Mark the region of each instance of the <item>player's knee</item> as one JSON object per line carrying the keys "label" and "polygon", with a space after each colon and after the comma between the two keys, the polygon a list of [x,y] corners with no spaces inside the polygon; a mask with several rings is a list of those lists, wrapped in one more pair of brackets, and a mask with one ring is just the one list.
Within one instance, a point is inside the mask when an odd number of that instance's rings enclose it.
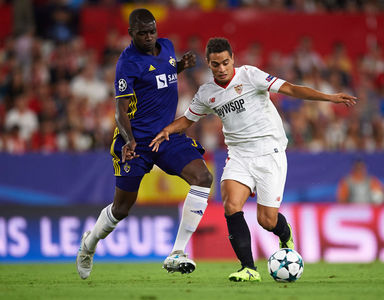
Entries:
{"label": "player's knee", "polygon": [[224,212],[225,210],[225,215],[229,216],[234,214],[240,211],[242,211],[242,208],[239,204],[235,203],[232,202],[228,200],[224,200],[223,202]]}
{"label": "player's knee", "polygon": [[113,205],[112,208],[112,213],[114,217],[118,220],[121,220],[127,217],[129,213],[129,210],[130,208],[122,206]]}
{"label": "player's knee", "polygon": [[264,229],[270,231],[274,229],[276,225],[276,218],[265,214],[261,214],[257,216],[258,222]]}
{"label": "player's knee", "polygon": [[211,187],[213,181],[213,177],[211,173],[207,169],[199,172],[193,177],[190,183],[191,185],[195,185],[205,187]]}

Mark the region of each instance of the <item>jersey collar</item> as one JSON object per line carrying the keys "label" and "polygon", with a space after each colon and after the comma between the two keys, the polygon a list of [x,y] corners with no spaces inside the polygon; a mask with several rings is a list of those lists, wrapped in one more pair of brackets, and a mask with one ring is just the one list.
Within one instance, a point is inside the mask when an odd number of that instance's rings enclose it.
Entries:
{"label": "jersey collar", "polygon": [[234,77],[236,73],[236,69],[234,67],[234,72],[232,78],[224,85],[220,84],[214,77],[214,82],[219,86],[225,89],[227,88],[227,87],[230,83]]}

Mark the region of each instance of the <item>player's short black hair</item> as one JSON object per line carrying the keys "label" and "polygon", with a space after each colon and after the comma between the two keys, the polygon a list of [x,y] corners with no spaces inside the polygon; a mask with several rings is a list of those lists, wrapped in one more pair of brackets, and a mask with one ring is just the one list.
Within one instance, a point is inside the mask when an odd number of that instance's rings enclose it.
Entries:
{"label": "player's short black hair", "polygon": [[142,8],[137,8],[139,9],[134,9],[131,13],[129,17],[129,26],[130,28],[134,28],[137,24],[138,22],[145,23],[149,23],[155,21],[155,19],[153,15],[149,10]]}
{"label": "player's short black hair", "polygon": [[231,46],[229,42],[226,38],[217,37],[209,39],[209,40],[206,47],[206,57],[209,62],[209,55],[212,53],[220,53],[224,51],[228,51],[229,55],[232,56],[232,50]]}

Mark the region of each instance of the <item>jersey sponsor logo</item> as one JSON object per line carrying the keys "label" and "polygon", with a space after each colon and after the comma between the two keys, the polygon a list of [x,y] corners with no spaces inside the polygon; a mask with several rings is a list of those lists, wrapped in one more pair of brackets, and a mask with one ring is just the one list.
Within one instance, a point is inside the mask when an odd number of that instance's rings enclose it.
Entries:
{"label": "jersey sponsor logo", "polygon": [[177,73],[172,73],[174,74],[167,75],[168,81],[169,84],[176,83],[177,81]]}
{"label": "jersey sponsor logo", "polygon": [[268,75],[266,79],[264,79],[268,82],[271,82],[275,77],[271,75]]}
{"label": "jersey sponsor logo", "polygon": [[152,71],[157,69],[152,65],[151,64],[148,71]]}
{"label": "jersey sponsor logo", "polygon": [[170,56],[169,63],[174,67],[176,67],[176,62],[175,58],[174,58]]}
{"label": "jersey sponsor logo", "polygon": [[120,79],[118,82],[118,88],[120,92],[121,92],[125,91],[127,87],[127,83],[125,79]]}
{"label": "jersey sponsor logo", "polygon": [[243,89],[243,85],[242,84],[238,84],[240,85],[237,85],[234,87],[235,91],[239,94],[241,94]]}
{"label": "jersey sponsor logo", "polygon": [[168,87],[169,84],[172,84],[177,83],[177,73],[172,73],[174,74],[165,75],[167,74],[161,74],[156,76],[157,86],[158,89],[160,89]]}
{"label": "jersey sponsor logo", "polygon": [[246,110],[244,107],[244,105],[245,101],[243,99],[240,99],[227,103],[222,106],[217,108],[213,108],[216,113],[220,118],[224,118],[226,115],[226,114],[234,112],[236,113],[240,113]]}
{"label": "jersey sponsor logo", "polygon": [[157,84],[157,88],[160,89],[168,87],[167,78],[166,79],[166,74],[159,74],[161,75],[157,75],[156,78]]}

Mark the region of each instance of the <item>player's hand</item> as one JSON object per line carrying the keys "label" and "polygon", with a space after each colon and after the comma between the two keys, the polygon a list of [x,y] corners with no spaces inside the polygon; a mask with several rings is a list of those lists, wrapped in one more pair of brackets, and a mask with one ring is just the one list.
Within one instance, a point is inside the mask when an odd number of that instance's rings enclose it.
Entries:
{"label": "player's hand", "polygon": [[196,62],[196,56],[193,52],[189,51],[188,50],[183,56],[180,62],[183,64],[183,69],[191,68],[195,66]]}
{"label": "player's hand", "polygon": [[159,147],[161,143],[165,140],[169,141],[169,132],[167,131],[162,130],[151,142],[149,145],[149,147],[153,147],[152,150],[154,152],[158,152]]}
{"label": "player's hand", "polygon": [[138,157],[140,156],[136,154],[135,149],[137,144],[136,144],[135,140],[134,140],[127,142],[122,148],[122,160],[123,164],[126,160],[131,160]]}
{"label": "player's hand", "polygon": [[343,103],[347,106],[350,107],[356,104],[357,102],[357,97],[351,96],[347,94],[343,93],[337,93],[339,94],[335,94],[331,95],[331,97],[330,101],[334,103]]}

